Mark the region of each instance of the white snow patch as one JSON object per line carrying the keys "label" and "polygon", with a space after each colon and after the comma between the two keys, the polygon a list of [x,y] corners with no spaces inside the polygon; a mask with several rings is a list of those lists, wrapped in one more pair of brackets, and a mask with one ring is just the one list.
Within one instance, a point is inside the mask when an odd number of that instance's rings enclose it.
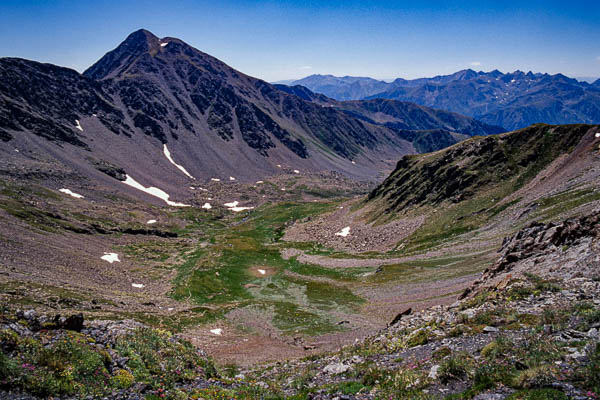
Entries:
{"label": "white snow patch", "polygon": [[262,275],[265,275],[266,274],[266,270],[262,269],[258,269],[257,271]]}
{"label": "white snow patch", "polygon": [[164,42],[166,43],[161,43],[160,46],[163,47],[167,46],[169,43],[170,42]]}
{"label": "white snow patch", "polygon": [[195,179],[184,167],[174,162],[173,158],[172,158],[169,150],[168,149],[166,144],[163,145],[163,150],[164,154],[169,161],[181,171],[191,179]]}
{"label": "white snow patch", "polygon": [[83,131],[83,129],[80,124],[79,120],[77,120],[75,121],[76,125],[76,129],[80,129],[78,130]]}
{"label": "white snow patch", "polygon": [[339,232],[335,233],[336,237],[337,236],[345,237],[349,235],[350,231],[350,227],[348,226],[349,227],[345,227]]}
{"label": "white snow patch", "polygon": [[595,135],[596,138],[599,138],[600,136],[600,132],[597,132]]}
{"label": "white snow patch", "polygon": [[214,329],[210,330],[211,333],[215,335],[221,335],[223,331],[221,328],[216,328],[218,329]]}
{"label": "white snow patch", "polygon": [[211,178],[211,181],[218,182],[221,180],[217,178]]}
{"label": "white snow patch", "polygon": [[15,149],[15,152],[19,152],[19,150],[17,149]]}
{"label": "white snow patch", "polygon": [[352,161],[352,164],[356,164],[356,162],[354,161]]}
{"label": "white snow patch", "polygon": [[75,198],[84,198],[84,196],[73,192],[69,189],[63,188],[58,191],[69,195]]}
{"label": "white snow patch", "polygon": [[202,209],[211,209],[212,207],[210,203],[206,202],[202,207]]}
{"label": "white snow patch", "polygon": [[169,307],[168,309],[167,307],[167,311],[169,311],[169,312],[174,310],[174,308],[173,307]]}
{"label": "white snow patch", "polygon": [[225,203],[224,206],[226,207],[230,210],[234,212],[241,212],[241,211],[253,209],[255,207],[240,207],[238,206],[239,202],[237,201],[233,201],[235,202]]}
{"label": "white snow patch", "polygon": [[234,212],[240,212],[242,211],[254,209],[254,207],[232,207],[228,209]]}
{"label": "white snow patch", "polygon": [[265,183],[261,180],[257,181],[256,180],[256,184],[261,184]]}
{"label": "white snow patch", "polygon": [[281,188],[281,191],[286,191],[286,189],[285,188]]}
{"label": "white snow patch", "polygon": [[142,191],[159,198],[165,201],[168,205],[178,207],[188,207],[190,206],[182,203],[173,202],[169,199],[170,195],[158,188],[154,187],[145,187],[136,181],[128,175],[126,175],[126,179],[123,183]]}
{"label": "white snow patch", "polygon": [[234,177],[230,176],[229,179],[230,181],[234,181],[237,179]]}
{"label": "white snow patch", "polygon": [[298,170],[293,170],[294,173],[298,174],[301,172]]}
{"label": "white snow patch", "polygon": [[104,252],[104,255],[100,258],[112,264],[114,262],[120,262],[119,258],[117,253],[114,253]]}
{"label": "white snow patch", "polygon": [[517,80],[513,79],[509,82],[513,83],[516,82],[516,81]]}
{"label": "white snow patch", "polygon": [[195,190],[195,188],[191,186],[188,188],[191,190]]}
{"label": "white snow patch", "polygon": [[149,225],[157,223],[157,220],[153,219],[149,220],[148,219],[147,224],[149,224]]}
{"label": "white snow patch", "polygon": [[144,288],[145,285],[144,284],[132,283],[131,286],[135,288]]}
{"label": "white snow patch", "polygon": [[278,166],[276,167],[281,168],[281,165],[279,164],[276,165]]}

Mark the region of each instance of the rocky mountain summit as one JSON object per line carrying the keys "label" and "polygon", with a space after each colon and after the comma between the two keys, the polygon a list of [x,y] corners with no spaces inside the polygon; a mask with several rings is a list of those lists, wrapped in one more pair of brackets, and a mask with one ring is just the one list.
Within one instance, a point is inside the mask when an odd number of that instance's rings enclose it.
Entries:
{"label": "rocky mountain summit", "polygon": [[[330,106],[301,91],[291,91],[245,75],[213,57],[196,49],[179,39],[170,37],[160,38],[143,29],[133,33],[82,74],[66,68],[15,58],[0,58],[0,149],[6,158],[21,166],[35,164],[38,153],[88,179],[122,189],[123,185],[100,174],[97,165],[111,165],[146,187],[157,187],[174,197],[190,196],[185,189],[194,178],[205,182],[214,179],[226,180],[230,177],[247,182],[278,174],[284,168],[309,172],[336,171],[355,179],[378,180],[403,155],[439,147],[464,138],[463,134],[491,134],[502,130],[462,116],[405,104],[391,117],[397,126],[384,123],[372,112],[357,112]],[[415,147],[413,137],[397,130],[429,130],[430,139]]]}

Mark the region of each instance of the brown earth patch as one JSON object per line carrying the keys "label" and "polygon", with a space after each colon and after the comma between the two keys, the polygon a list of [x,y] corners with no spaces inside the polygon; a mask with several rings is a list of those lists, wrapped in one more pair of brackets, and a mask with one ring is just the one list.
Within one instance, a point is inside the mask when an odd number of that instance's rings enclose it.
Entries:
{"label": "brown earth patch", "polygon": [[277,273],[277,269],[273,268],[274,267],[262,266],[253,266],[248,269],[248,270],[251,275],[255,277],[262,278],[264,278],[275,275]]}

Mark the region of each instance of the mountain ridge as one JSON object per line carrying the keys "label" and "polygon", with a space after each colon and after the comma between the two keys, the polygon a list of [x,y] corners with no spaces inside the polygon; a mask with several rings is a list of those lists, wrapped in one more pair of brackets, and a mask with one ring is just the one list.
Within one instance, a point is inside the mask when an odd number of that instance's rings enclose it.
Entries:
{"label": "mountain ridge", "polygon": [[[519,129],[537,123],[563,124],[570,123],[600,123],[600,88],[598,81],[591,84],[574,79],[561,74],[534,73],[517,70],[509,73],[503,73],[497,70],[487,72],[465,69],[449,75],[441,75],[430,78],[421,78],[410,80],[399,78],[389,83],[381,82],[377,89],[364,84],[360,92],[354,91],[352,96],[347,96],[348,88],[359,78],[347,79],[343,77],[334,79],[315,75],[292,82],[292,85],[304,83],[311,90],[342,100],[353,100],[383,98],[407,101],[435,108],[448,110],[470,116],[492,125],[502,126],[509,130]],[[320,83],[327,82],[327,86]],[[386,88],[378,91],[382,87]]]}
{"label": "mountain ridge", "polygon": [[[82,74],[66,68],[25,60],[0,58],[0,69],[7,78],[0,85],[0,137],[6,154],[14,155],[14,148],[48,152],[45,139],[59,146],[50,153],[86,177],[93,173],[93,180],[103,180],[95,165],[109,164],[123,172],[120,176],[132,173],[145,185],[158,187],[179,196],[186,196],[185,184],[189,181],[162,153],[166,145],[173,158],[194,177],[202,180],[234,178],[249,181],[279,173],[285,168],[309,172],[337,171],[357,179],[380,179],[402,155],[416,152],[411,139],[405,135],[372,119],[358,118],[350,113],[286,91],[261,80],[246,75],[176,38],[160,38],[143,29],[132,33]],[[405,127],[423,129],[456,128],[437,122],[424,126],[408,121]],[[95,162],[81,161],[91,157]]]}

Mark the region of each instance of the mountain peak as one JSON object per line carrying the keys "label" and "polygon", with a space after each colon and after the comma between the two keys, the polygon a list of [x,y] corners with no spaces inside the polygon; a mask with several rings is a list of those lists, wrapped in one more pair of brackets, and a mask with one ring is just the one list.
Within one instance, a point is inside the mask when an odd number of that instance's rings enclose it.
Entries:
{"label": "mountain peak", "polygon": [[84,72],[84,76],[94,79],[99,80],[113,77],[130,64],[132,60],[150,51],[151,49],[159,47],[161,40],[148,30],[140,29],[131,34],[113,50],[109,52],[97,62]]}

